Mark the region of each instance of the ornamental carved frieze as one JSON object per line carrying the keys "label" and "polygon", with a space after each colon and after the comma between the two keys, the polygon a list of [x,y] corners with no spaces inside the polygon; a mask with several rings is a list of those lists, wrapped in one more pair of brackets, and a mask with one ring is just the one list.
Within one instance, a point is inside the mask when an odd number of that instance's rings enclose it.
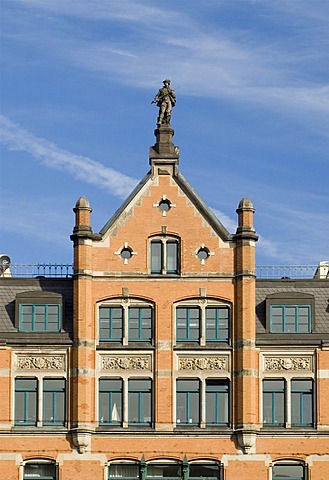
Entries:
{"label": "ornamental carved frieze", "polygon": [[295,356],[293,357],[265,357],[265,370],[269,371],[270,370],[280,371],[284,370],[288,371],[290,370],[295,371],[299,370],[306,371],[312,371],[312,356]]}
{"label": "ornamental carved frieze", "polygon": [[22,370],[65,370],[65,359],[63,355],[47,355],[41,356],[17,356],[17,369]]}
{"label": "ornamental carved frieze", "polygon": [[227,370],[227,357],[179,357],[179,370]]}
{"label": "ornamental carved frieze", "polygon": [[101,357],[101,368],[104,370],[151,370],[151,356],[109,356],[105,355]]}

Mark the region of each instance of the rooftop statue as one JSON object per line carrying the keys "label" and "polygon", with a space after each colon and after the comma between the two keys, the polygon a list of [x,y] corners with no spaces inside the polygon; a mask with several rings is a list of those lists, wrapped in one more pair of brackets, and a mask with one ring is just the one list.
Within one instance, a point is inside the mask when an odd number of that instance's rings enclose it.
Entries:
{"label": "rooftop statue", "polygon": [[176,103],[176,94],[174,90],[170,88],[170,83],[171,83],[169,79],[165,79],[163,82],[164,86],[160,88],[157,94],[151,103],[156,103],[159,108],[159,113],[157,121],[158,128],[162,125],[170,125],[170,121],[172,113],[172,109]]}

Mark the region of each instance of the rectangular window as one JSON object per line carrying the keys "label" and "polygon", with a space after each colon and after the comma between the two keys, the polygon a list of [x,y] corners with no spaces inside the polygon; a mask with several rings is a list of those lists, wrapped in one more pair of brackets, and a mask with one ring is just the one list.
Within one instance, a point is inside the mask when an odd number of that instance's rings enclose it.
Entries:
{"label": "rectangular window", "polygon": [[161,274],[163,265],[162,264],[162,242],[160,241],[152,241],[150,245],[151,266],[151,273],[156,273]]}
{"label": "rectangular window", "polygon": [[65,406],[66,402],[65,400],[66,394],[65,383],[65,379],[43,379],[43,425],[64,425],[65,419]]}
{"label": "rectangular window", "polygon": [[99,312],[100,340],[105,341],[121,341],[123,334],[123,307],[100,307]]}
{"label": "rectangular window", "polygon": [[264,425],[273,426],[284,426],[285,422],[285,381],[282,379],[275,379],[271,380],[269,379],[267,380],[263,380],[263,421]]}
{"label": "rectangular window", "polygon": [[206,341],[223,341],[227,342],[229,338],[229,308],[206,307]]}
{"label": "rectangular window", "polygon": [[153,240],[150,244],[150,267],[151,273],[156,274],[177,274],[179,269],[179,245],[177,240],[168,240],[164,239],[162,240]]}
{"label": "rectangular window", "polygon": [[169,464],[154,464],[156,463],[147,465],[147,479],[158,479],[165,478],[168,480],[172,479],[173,480],[179,480],[183,478],[182,469],[181,465],[173,463]]}
{"label": "rectangular window", "polygon": [[199,380],[195,379],[195,380],[182,379],[176,381],[176,395],[177,403],[176,407],[177,419],[176,418],[177,425],[187,425],[192,426],[199,425],[200,419],[200,385]]}
{"label": "rectangular window", "polygon": [[313,381],[310,379],[292,379],[291,382],[291,424],[294,426],[313,426],[314,421],[313,418]]}
{"label": "rectangular window", "polygon": [[17,378],[15,381],[15,425],[37,425],[37,391],[38,387],[36,378]]}
{"label": "rectangular window", "polygon": [[122,379],[101,379],[99,382],[99,425],[105,424],[120,425],[122,424]]}
{"label": "rectangular window", "polygon": [[120,463],[122,464],[116,463],[118,464],[114,463],[109,466],[109,478],[114,478],[122,480],[129,480],[138,479],[139,477],[139,465],[137,464],[130,464]]}
{"label": "rectangular window", "polygon": [[129,325],[129,341],[141,341],[150,342],[152,338],[152,307],[130,307],[128,311],[128,315],[129,319],[128,321]]}
{"label": "rectangular window", "polygon": [[270,333],[311,333],[311,305],[270,305]]}
{"label": "rectangular window", "polygon": [[210,379],[206,381],[206,421],[207,425],[223,425],[227,426],[229,423],[229,388],[227,380]]}
{"label": "rectangular window", "polygon": [[306,480],[305,469],[303,465],[282,464],[280,465],[274,465],[272,471],[272,480]]}
{"label": "rectangular window", "polygon": [[171,273],[173,274],[178,273],[178,242],[176,241],[167,241],[166,244],[166,272],[170,274]]}
{"label": "rectangular window", "polygon": [[214,464],[205,464],[193,463],[189,465],[189,479],[192,480],[197,480],[214,479],[212,478],[220,479],[220,469],[218,465]]}
{"label": "rectangular window", "polygon": [[32,479],[37,480],[56,480],[56,466],[51,464],[33,463],[29,463],[24,466],[24,471],[23,480],[28,480]]}
{"label": "rectangular window", "polygon": [[150,379],[129,379],[128,382],[128,421],[129,425],[151,425],[152,420],[151,416],[152,398],[152,385]]}
{"label": "rectangular window", "polygon": [[61,327],[60,316],[60,305],[53,305],[47,304],[43,305],[39,304],[19,304],[19,330],[26,332],[59,332]]}
{"label": "rectangular window", "polygon": [[176,335],[178,341],[199,341],[200,335],[200,309],[197,307],[177,307],[176,312]]}

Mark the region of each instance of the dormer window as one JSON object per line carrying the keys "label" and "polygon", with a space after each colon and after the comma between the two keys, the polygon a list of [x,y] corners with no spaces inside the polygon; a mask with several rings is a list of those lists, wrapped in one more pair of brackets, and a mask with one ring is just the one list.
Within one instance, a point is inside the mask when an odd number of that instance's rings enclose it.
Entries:
{"label": "dormer window", "polygon": [[59,332],[62,327],[62,312],[63,304],[61,295],[51,292],[40,292],[30,291],[21,293],[16,296],[16,325],[21,332]]}
{"label": "dormer window", "polygon": [[303,334],[312,332],[312,312],[314,312],[314,297],[310,294],[295,292],[281,292],[269,295],[266,300],[267,310],[267,328],[270,333],[281,334]]}
{"label": "dormer window", "polygon": [[155,238],[151,240],[150,245],[150,270],[152,274],[179,274],[179,242],[177,238],[171,237],[166,236],[166,237]]}

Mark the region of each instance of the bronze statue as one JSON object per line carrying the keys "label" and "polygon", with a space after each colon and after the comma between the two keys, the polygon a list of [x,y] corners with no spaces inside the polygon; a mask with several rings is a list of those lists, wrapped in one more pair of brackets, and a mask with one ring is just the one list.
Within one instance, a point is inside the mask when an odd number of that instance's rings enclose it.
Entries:
{"label": "bronze statue", "polygon": [[166,125],[170,125],[170,121],[172,112],[172,108],[176,105],[176,94],[174,90],[170,88],[170,83],[171,83],[169,79],[165,79],[163,82],[164,85],[158,92],[151,104],[156,103],[159,108],[159,115],[157,121],[157,126]]}

